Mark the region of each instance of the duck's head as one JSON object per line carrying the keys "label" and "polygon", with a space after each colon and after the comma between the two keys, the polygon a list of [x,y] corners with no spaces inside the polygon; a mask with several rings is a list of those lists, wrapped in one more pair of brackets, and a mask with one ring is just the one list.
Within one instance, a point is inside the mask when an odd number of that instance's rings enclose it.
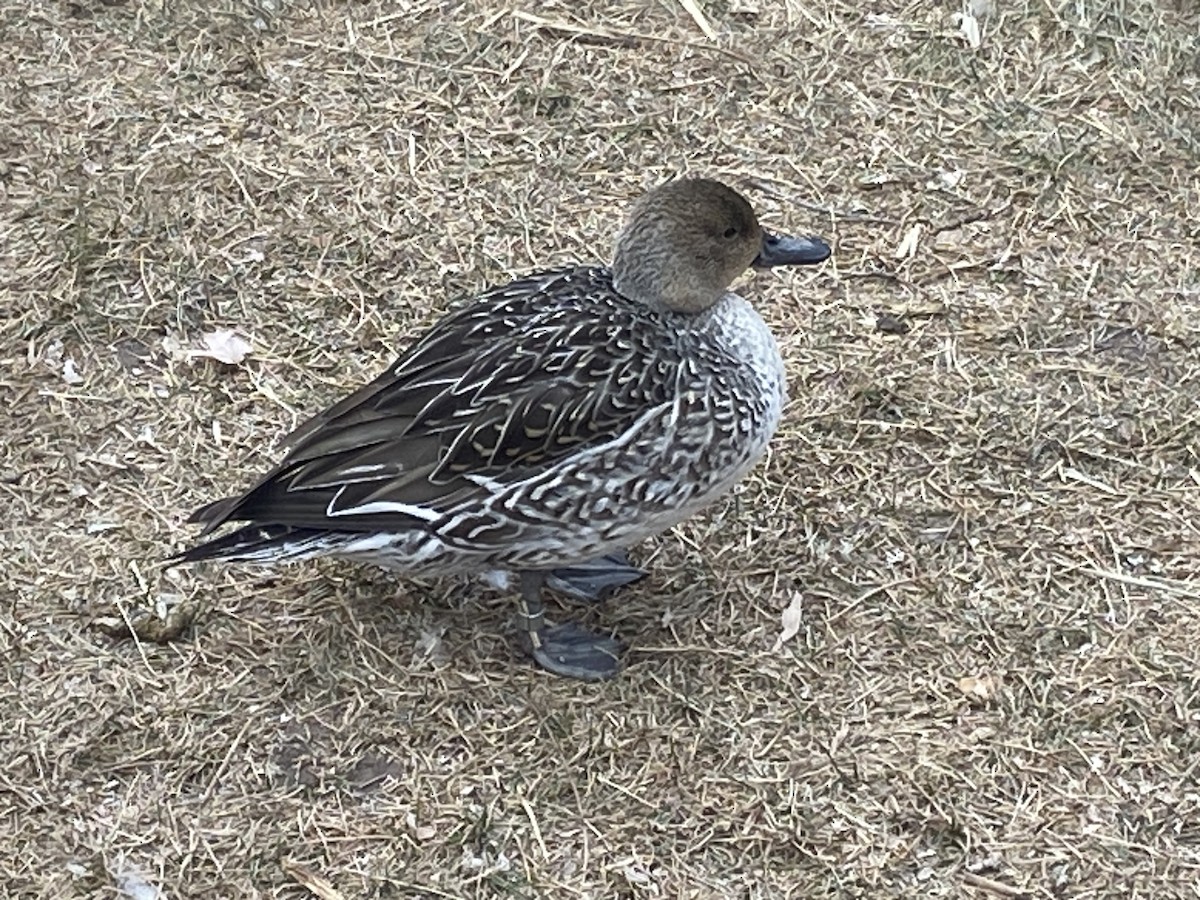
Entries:
{"label": "duck's head", "polygon": [[798,238],[771,234],[762,228],[749,202],[739,193],[715,179],[687,178],[668,182],[646,193],[633,204],[626,222],[617,237],[612,266],[615,288],[626,297],[657,307],[685,313],[701,313],[720,300],[734,280],[749,267],[817,264],[829,257],[830,247],[815,237]]}

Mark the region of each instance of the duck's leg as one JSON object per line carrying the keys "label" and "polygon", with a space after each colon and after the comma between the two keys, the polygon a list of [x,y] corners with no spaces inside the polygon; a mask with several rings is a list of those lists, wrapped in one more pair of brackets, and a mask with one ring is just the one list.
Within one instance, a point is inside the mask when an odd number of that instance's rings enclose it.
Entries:
{"label": "duck's leg", "polygon": [[610,678],[621,669],[619,657],[625,647],[615,639],[595,634],[573,624],[546,626],[540,592],[546,580],[545,572],[522,572],[520,576],[520,636],[526,650],[541,667],[560,676],[589,681],[598,681]]}
{"label": "duck's leg", "polygon": [[620,588],[645,578],[649,572],[631,565],[626,550],[619,550],[613,553],[573,566],[555,569],[546,574],[546,587],[566,597],[586,603],[594,603],[604,601]]}

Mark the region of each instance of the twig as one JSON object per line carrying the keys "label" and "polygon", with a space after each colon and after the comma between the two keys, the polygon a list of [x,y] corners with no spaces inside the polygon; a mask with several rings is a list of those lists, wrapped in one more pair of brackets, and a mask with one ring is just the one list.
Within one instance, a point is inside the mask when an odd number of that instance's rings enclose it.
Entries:
{"label": "twig", "polygon": [[1200,599],[1200,589],[1167,580],[1135,576],[1109,570],[1105,570],[1089,566],[1081,566],[1073,565],[1071,569],[1105,579],[1133,586],[1159,590],[1182,597],[1190,599]]}
{"label": "twig", "polygon": [[535,812],[529,802],[524,797],[520,797],[520,803],[530,823],[534,837],[541,851],[543,860],[549,860],[550,856],[543,837]]}
{"label": "twig", "polygon": [[869,588],[865,592],[829,617],[825,621],[826,626],[843,618],[849,613],[868,600],[882,593],[886,594],[893,588],[910,583],[916,579],[905,577]]}
{"label": "twig", "polygon": [[645,807],[652,810],[658,810],[657,806],[641,797],[629,789],[619,784],[604,776],[598,776],[597,780],[641,804]]}
{"label": "twig", "polygon": [[576,35],[628,44],[640,42],[648,42],[687,46],[697,50],[715,52],[737,60],[749,66],[753,66],[753,60],[734,51],[713,44],[667,38],[633,32],[616,31],[594,27],[584,27],[571,23],[547,19],[515,9],[511,16],[537,27]]}
{"label": "twig", "polygon": [[696,0],[679,0],[680,3],[693,19],[709,40],[716,41],[718,36],[715,30],[700,7]]}
{"label": "twig", "polygon": [[1029,896],[1028,892],[1021,889],[983,876],[970,873],[964,873],[963,880],[966,885],[978,888],[998,895],[1007,897],[1024,898]]}
{"label": "twig", "polygon": [[225,755],[210,779],[208,784],[200,799],[200,805],[206,805],[211,798],[220,780],[227,769],[235,751],[249,730],[254,720],[248,717],[240,730],[228,747]]}

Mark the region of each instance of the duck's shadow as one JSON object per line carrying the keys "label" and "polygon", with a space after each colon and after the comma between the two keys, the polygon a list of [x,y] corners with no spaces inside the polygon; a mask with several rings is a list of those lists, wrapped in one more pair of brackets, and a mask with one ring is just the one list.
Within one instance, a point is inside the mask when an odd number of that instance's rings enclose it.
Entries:
{"label": "duck's shadow", "polygon": [[[310,623],[305,642],[321,646],[325,654],[356,666],[358,657],[375,649],[387,655],[389,668],[408,674],[431,674],[451,668],[463,674],[537,671],[520,647],[516,593],[479,576],[417,580],[366,565],[341,562],[323,562],[319,576],[294,581],[289,602],[309,607]],[[648,649],[675,643],[680,625],[702,615],[718,576],[715,572],[690,572],[686,589],[674,574],[658,576],[651,570],[645,579],[619,587],[602,599],[586,601],[552,590],[545,591],[546,611],[551,622],[576,624],[619,639],[628,647],[623,660],[627,668],[653,658],[656,654]],[[687,656],[685,650],[671,656]]]}

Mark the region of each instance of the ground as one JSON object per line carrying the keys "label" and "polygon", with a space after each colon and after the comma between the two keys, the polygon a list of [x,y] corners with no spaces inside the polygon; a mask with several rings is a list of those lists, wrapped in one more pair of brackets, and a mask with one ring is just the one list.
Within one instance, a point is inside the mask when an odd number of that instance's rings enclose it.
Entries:
{"label": "ground", "polygon": [[[0,10],[0,393],[3,403],[0,611],[0,877],[10,897],[645,898],[1200,898],[1200,458],[1200,186],[1200,15],[1187,0],[972,0],[965,18],[949,4],[749,2],[283,3],[4,0]],[[188,511],[240,487],[275,459],[284,432],[378,371],[455,298],[536,267],[605,258],[624,205],[647,187],[685,171],[722,177],[749,195],[769,227],[826,236],[836,255],[819,269],[759,275],[740,284],[780,336],[793,396],[769,458],[725,503],[633,553],[653,577],[597,611],[555,608],[632,641],[629,670],[599,687],[554,679],[528,666],[513,647],[510,599],[479,583],[410,581],[369,568],[327,562],[276,571],[163,564],[194,537]],[[225,328],[249,340],[251,356],[232,366],[194,353]]]}

